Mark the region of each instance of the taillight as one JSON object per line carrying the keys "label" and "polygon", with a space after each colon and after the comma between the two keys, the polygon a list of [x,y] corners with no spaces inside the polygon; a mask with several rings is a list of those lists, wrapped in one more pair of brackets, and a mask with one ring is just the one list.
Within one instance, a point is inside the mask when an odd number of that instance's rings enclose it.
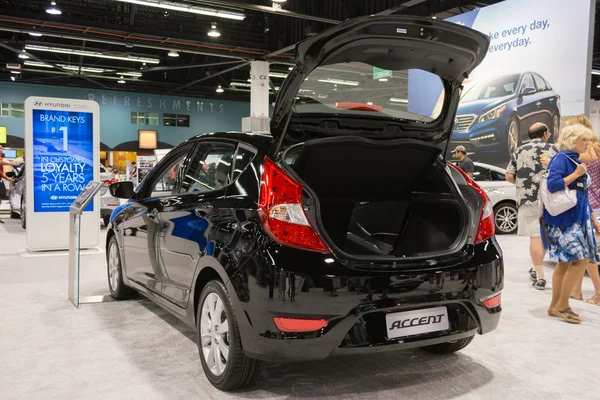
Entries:
{"label": "taillight", "polygon": [[501,304],[501,293],[498,293],[486,299],[482,300],[482,302],[486,308],[491,309],[499,307]]}
{"label": "taillight", "polygon": [[277,328],[282,332],[290,333],[307,332],[312,332],[320,330],[328,324],[329,320],[319,319],[301,319],[293,318],[277,317],[273,317],[273,320]]}
{"label": "taillight", "polygon": [[495,231],[495,223],[492,203],[488,196],[483,189],[476,184],[474,180],[461,169],[455,165],[449,162],[448,164],[457,170],[465,178],[467,185],[474,189],[481,197],[484,203],[480,218],[478,227],[474,242],[476,244],[480,243],[494,235]]}
{"label": "taillight", "polygon": [[303,186],[292,179],[270,159],[265,156],[264,170],[261,181],[261,186],[259,202],[259,213],[263,224],[266,230],[273,239],[284,245],[313,251],[328,252],[328,248],[311,225],[302,206],[302,198]]}

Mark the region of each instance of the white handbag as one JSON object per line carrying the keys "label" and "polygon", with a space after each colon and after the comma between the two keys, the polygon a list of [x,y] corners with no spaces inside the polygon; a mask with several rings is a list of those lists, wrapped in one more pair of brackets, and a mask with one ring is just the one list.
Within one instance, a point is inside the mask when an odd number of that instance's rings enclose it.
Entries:
{"label": "white handbag", "polygon": [[[540,186],[540,207],[543,212],[543,208],[545,208],[551,216],[557,216],[573,208],[577,205],[577,190],[566,187],[564,190],[552,193],[547,189],[547,174],[541,179]],[[571,158],[565,155],[568,158],[576,165],[580,165]],[[548,172],[552,166],[548,165]]]}

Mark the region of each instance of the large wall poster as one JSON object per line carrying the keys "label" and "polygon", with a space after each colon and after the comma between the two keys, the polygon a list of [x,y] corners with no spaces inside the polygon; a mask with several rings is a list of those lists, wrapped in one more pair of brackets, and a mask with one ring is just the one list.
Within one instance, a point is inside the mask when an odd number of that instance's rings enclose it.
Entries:
{"label": "large wall poster", "polygon": [[[35,109],[33,113],[33,136],[34,212],[69,212],[70,206],[87,184],[94,177],[93,124],[93,113],[84,112],[56,111]],[[94,210],[93,201],[85,208],[86,213]]]}
{"label": "large wall poster", "polygon": [[[589,52],[590,40],[592,2],[588,0],[508,0],[503,2],[448,19],[448,21],[470,27],[488,35],[491,42],[486,58],[465,82],[461,100],[458,108],[449,149],[459,145],[465,146],[475,160],[506,167],[510,154],[515,147],[528,140],[527,130],[535,121],[547,124],[553,135],[552,141],[558,136],[561,119],[578,114],[587,113],[586,104],[591,80]],[[420,95],[409,90],[409,112],[413,99],[416,105],[423,105],[418,99]],[[418,110],[428,116],[431,110]]]}

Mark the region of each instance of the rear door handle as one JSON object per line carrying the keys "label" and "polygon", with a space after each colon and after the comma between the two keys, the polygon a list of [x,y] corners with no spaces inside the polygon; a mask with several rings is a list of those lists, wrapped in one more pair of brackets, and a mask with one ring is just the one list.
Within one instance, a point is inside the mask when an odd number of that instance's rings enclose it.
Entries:
{"label": "rear door handle", "polygon": [[158,213],[159,212],[155,209],[151,210],[148,214],[148,217],[151,219],[155,219],[157,217]]}

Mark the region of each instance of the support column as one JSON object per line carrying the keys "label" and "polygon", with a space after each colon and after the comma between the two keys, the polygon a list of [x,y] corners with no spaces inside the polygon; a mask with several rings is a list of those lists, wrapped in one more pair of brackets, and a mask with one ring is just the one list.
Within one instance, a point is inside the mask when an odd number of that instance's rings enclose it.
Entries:
{"label": "support column", "polygon": [[269,125],[270,121],[269,116],[269,63],[264,61],[253,61],[251,64],[251,93],[250,116],[242,119],[242,130],[248,132],[269,132]]}

